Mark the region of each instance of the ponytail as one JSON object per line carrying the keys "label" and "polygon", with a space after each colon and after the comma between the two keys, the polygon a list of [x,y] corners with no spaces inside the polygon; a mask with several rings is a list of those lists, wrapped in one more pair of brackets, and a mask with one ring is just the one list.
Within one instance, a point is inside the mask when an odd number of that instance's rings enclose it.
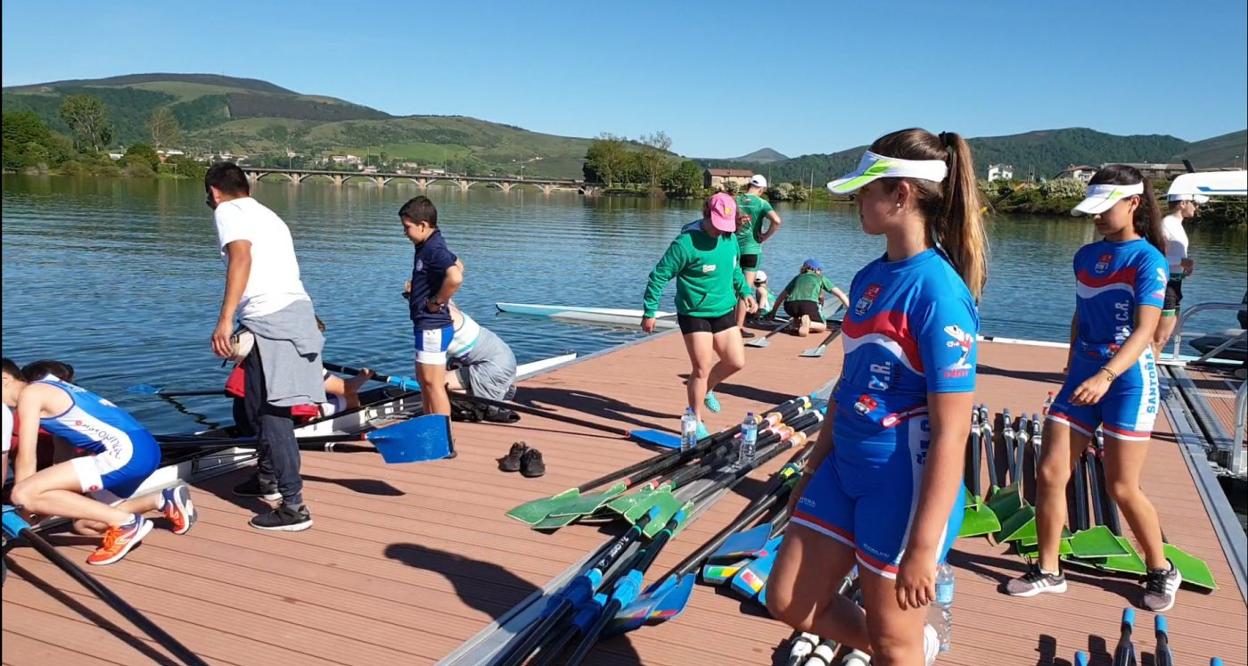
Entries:
{"label": "ponytail", "polygon": [[1143,177],[1144,192],[1141,196],[1141,202],[1134,215],[1133,224],[1136,233],[1142,237],[1164,254],[1166,245],[1164,234],[1162,216],[1151,181]]}
{"label": "ponytail", "polygon": [[917,194],[917,206],[924,216],[928,238],[943,249],[975,299],[979,300],[987,280],[988,243],[982,220],[982,208],[970,146],[959,134],[943,131],[939,136],[922,129],[912,128],[891,133],[875,141],[871,147],[871,152],[903,159],[944,161],[948,167],[947,177],[940,183],[926,180],[907,178]]}

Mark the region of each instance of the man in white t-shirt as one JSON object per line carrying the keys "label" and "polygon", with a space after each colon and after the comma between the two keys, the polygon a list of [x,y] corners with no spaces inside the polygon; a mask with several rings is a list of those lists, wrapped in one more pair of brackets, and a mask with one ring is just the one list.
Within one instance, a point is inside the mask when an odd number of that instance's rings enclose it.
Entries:
{"label": "man in white t-shirt", "polygon": [[1196,215],[1198,205],[1203,203],[1209,199],[1201,195],[1183,194],[1168,195],[1169,214],[1163,218],[1163,231],[1166,242],[1165,254],[1169,268],[1169,279],[1166,288],[1162,314],[1154,336],[1153,346],[1154,355],[1158,357],[1171,336],[1176,325],[1182,296],[1182,281],[1194,271],[1194,262],[1188,255],[1188,237],[1182,222]]}
{"label": "man in white t-shirt", "polygon": [[283,501],[274,511],[251,518],[251,526],[263,530],[299,531],[312,526],[311,514],[303,503],[299,448],[294,433],[292,406],[325,402],[320,354],[323,344],[312,303],[302,283],[290,231],[280,217],[251,197],[245,173],[235,163],[215,163],[205,174],[206,203],[213,209],[219,249],[227,267],[224,297],[211,341],[213,352],[223,358],[235,357],[233,329],[236,315],[241,326],[253,334],[254,346],[238,360],[243,376],[243,414],[258,438],[258,474],[234,488],[235,495]]}

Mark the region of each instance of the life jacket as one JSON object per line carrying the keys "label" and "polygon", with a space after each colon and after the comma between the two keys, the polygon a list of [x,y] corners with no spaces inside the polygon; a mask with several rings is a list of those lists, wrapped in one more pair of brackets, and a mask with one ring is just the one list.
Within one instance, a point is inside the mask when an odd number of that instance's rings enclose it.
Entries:
{"label": "life jacket", "polygon": [[[234,397],[240,399],[244,398],[246,394],[245,372],[241,365],[236,365],[228,376],[225,386],[225,392]],[[321,416],[320,405],[309,403],[296,405],[290,408],[292,418],[299,423],[305,423]]]}

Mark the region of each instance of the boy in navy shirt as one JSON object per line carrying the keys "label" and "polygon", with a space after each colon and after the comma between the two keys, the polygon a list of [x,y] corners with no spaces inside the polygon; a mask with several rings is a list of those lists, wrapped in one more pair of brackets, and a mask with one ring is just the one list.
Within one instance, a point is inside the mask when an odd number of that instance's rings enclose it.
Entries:
{"label": "boy in navy shirt", "polygon": [[400,210],[399,215],[406,236],[415,245],[415,251],[409,298],[409,309],[414,328],[417,378],[421,384],[424,413],[450,416],[451,408],[446,386],[447,351],[455,330],[447,303],[463,283],[463,264],[447,247],[437,224],[437,209],[426,196],[418,196],[406,202]]}

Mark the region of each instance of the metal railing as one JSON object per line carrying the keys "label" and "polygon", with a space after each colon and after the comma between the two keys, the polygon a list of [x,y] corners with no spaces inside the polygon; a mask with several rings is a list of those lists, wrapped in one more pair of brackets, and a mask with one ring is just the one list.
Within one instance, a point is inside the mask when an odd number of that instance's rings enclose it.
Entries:
{"label": "metal railing", "polygon": [[[1182,332],[1188,319],[1199,312],[1214,310],[1224,310],[1241,311],[1248,307],[1241,303],[1212,302],[1199,304],[1184,310],[1180,315],[1172,336],[1173,342],[1173,350],[1169,361],[1182,364],[1179,360],[1182,338]],[[1192,362],[1202,362],[1209,359],[1229,347],[1237,341],[1245,336],[1248,332],[1241,332],[1239,336],[1230,338]]]}

